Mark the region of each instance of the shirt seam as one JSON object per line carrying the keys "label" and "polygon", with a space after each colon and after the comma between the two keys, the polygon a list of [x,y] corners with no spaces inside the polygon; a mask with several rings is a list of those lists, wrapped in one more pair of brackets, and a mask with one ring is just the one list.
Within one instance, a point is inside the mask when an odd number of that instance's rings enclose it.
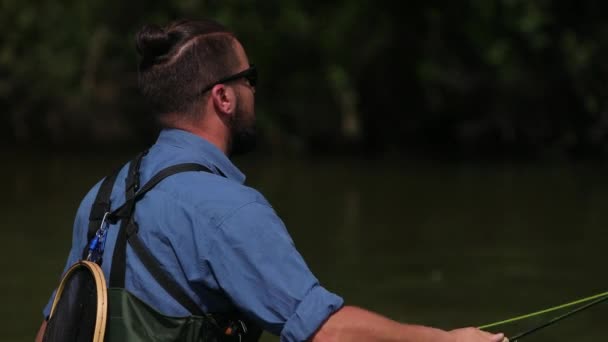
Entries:
{"label": "shirt seam", "polygon": [[[217,229],[221,229],[221,226],[229,219],[235,216],[237,212],[247,206],[255,203],[269,207],[271,206],[266,205],[258,200],[256,199],[246,202],[231,209],[229,209],[227,213],[218,217],[218,222],[212,225]],[[150,191],[157,191],[165,195],[171,199],[183,205],[189,209],[194,209],[195,211],[199,209],[199,205],[193,205],[185,201],[174,194],[168,191],[163,189],[155,188]],[[198,215],[195,215],[195,218],[198,222]],[[212,220],[208,220],[209,223],[212,223]]]}
{"label": "shirt seam", "polygon": [[261,205],[265,205],[257,200],[253,200],[248,202],[247,202],[235,208],[231,211],[222,217],[216,226],[217,229],[222,229],[223,224],[229,219],[235,216],[238,211],[249,205],[257,203]]}

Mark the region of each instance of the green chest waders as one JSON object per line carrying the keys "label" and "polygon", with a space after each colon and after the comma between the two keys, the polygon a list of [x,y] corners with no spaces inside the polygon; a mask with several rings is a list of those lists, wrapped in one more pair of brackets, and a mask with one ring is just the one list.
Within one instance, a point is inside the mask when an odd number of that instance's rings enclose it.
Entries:
{"label": "green chest waders", "polygon": [[[138,237],[139,228],[133,217],[136,204],[147,192],[165,178],[177,173],[198,171],[211,172],[207,167],[191,163],[174,165],[160,171],[140,188],[139,183],[139,167],[145,152],[140,154],[130,163],[126,182],[125,203],[110,213],[110,198],[119,170],[105,178],[100,187],[90,213],[88,232],[88,241],[94,239],[98,229],[105,219],[114,222],[121,221],[112,259],[109,288],[107,290],[107,318],[105,322],[105,337],[101,337],[106,342],[139,341],[213,342],[234,341],[250,342],[258,341],[262,330],[238,314],[205,314],[200,308],[187,294],[183,288],[161,269],[159,262]],[[126,249],[128,243],[131,247],[146,269],[168,294],[190,312],[192,316],[180,317],[169,317],[158,312],[125,289]],[[83,259],[89,254],[88,245],[83,252]],[[60,340],[48,338],[44,340],[51,342]],[[74,339],[70,341],[87,341],[87,339]],[[99,331],[100,322],[95,331]],[[51,315],[49,325],[53,319]]]}

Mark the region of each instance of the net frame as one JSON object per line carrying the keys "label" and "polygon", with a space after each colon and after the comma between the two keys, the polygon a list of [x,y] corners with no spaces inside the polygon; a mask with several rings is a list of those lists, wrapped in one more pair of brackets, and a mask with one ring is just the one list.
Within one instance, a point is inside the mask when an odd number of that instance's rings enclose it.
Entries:
{"label": "net frame", "polygon": [[97,298],[96,319],[93,337],[93,342],[103,342],[105,335],[107,316],[107,288],[105,278],[103,272],[98,264],[85,260],[81,260],[70,267],[62,279],[58,288],[54,299],[49,317],[49,321],[53,316],[66,286],[75,272],[83,269],[89,272],[93,278],[95,283]]}

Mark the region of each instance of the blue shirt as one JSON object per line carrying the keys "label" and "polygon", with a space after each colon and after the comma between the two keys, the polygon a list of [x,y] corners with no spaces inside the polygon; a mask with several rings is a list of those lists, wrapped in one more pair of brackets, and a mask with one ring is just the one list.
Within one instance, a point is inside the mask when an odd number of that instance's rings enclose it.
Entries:
{"label": "blue shirt", "polygon": [[[161,182],[137,202],[135,217],[142,241],[160,262],[163,269],[187,290],[188,294],[206,312],[228,312],[237,309],[283,341],[303,341],[309,338],[329,316],[343,305],[343,300],[320,285],[297,250],[283,223],[261,193],[243,184],[245,177],[220,150],[202,138],[182,130],[168,129],[163,131],[141,164],[140,177],[142,185],[162,168],[181,163],[200,163],[218,174],[203,172],[187,172],[174,175]],[[171,316],[183,316],[190,315],[151,276],[131,249],[127,247],[125,288],[163,314]],[[98,182],[84,198],[78,210],[74,224],[72,248],[64,271],[79,259],[86,244],[89,212],[100,184]],[[108,233],[102,268],[108,282],[118,225],[112,225]],[[111,196],[112,210],[124,203],[125,183],[127,167],[122,168]],[[49,315],[52,299],[44,310],[45,317]]]}

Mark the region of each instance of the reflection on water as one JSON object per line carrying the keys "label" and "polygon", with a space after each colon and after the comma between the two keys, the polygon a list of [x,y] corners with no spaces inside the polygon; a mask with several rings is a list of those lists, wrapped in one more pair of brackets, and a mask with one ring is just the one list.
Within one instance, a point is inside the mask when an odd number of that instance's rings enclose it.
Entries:
{"label": "reflection on water", "polygon": [[[433,325],[447,329],[482,324],[554,305],[605,290],[608,277],[603,270],[605,229],[608,219],[604,209],[608,204],[608,183],[602,181],[607,168],[600,165],[469,165],[381,161],[329,160],[320,161],[286,160],[242,160],[236,163],[248,174],[248,183],[264,193],[284,220],[302,254],[323,284],[344,297],[347,303],[373,309],[400,321]],[[4,301],[0,311],[4,341],[31,341],[41,319],[40,311],[58,278],[70,244],[72,218],[81,198],[93,182],[127,158],[22,158],[10,157],[1,171],[2,267],[8,274],[0,285]],[[608,312],[608,304],[575,316],[528,339],[535,341],[553,341],[558,340],[599,341],[608,333],[602,319]],[[543,320],[533,319],[523,323],[505,327],[506,333],[516,333]],[[265,341],[277,340],[266,335]]]}

